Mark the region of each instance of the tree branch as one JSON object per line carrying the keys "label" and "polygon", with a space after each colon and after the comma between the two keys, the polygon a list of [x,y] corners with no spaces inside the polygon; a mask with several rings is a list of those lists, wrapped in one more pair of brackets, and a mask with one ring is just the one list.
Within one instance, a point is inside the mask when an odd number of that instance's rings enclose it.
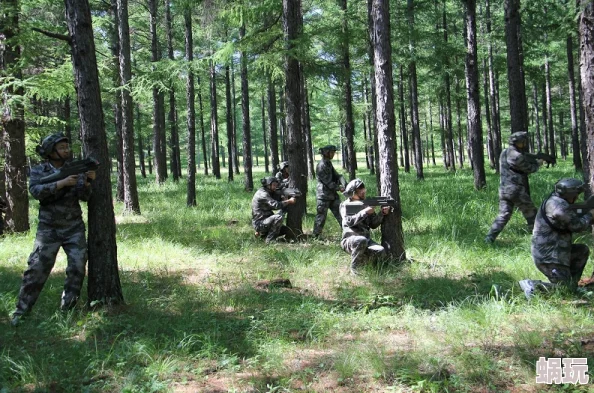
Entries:
{"label": "tree branch", "polygon": [[69,36],[57,33],[50,32],[45,30],[34,27],[33,26],[32,30],[38,32],[47,36],[53,38],[65,41],[70,45],[71,45],[72,41],[70,37]]}

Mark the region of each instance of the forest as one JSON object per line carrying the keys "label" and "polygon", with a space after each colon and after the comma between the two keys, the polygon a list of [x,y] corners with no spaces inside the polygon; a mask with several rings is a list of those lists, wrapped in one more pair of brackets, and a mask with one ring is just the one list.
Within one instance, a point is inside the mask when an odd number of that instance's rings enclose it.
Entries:
{"label": "forest", "polygon": [[[531,176],[531,196],[538,207],[561,177],[576,177],[587,183],[586,197],[594,190],[594,1],[566,1],[384,0],[201,0],[0,0],[0,81],[1,93],[0,196],[6,204],[0,251],[0,392],[124,391],[286,392],[481,392],[588,391],[588,386],[534,384],[535,362],[541,357],[584,357],[592,364],[594,337],[592,293],[571,294],[561,291],[526,302],[516,282],[538,276],[530,255],[530,239],[517,212],[495,246],[482,242],[496,213],[500,155],[513,131],[529,131],[529,151],[553,155],[557,163]],[[47,135],[61,131],[69,140],[75,158],[92,157],[100,162],[90,201],[83,207],[88,239],[88,263],[82,304],[64,314],[57,307],[66,257],[62,252],[33,312],[19,329],[9,327],[22,273],[34,239],[39,204],[28,194],[29,169],[42,161],[35,149]],[[340,248],[340,226],[330,216],[321,239],[310,238],[315,212],[316,162],[321,159],[319,149],[328,144],[339,146],[334,166],[346,179],[363,178],[371,195],[390,196],[398,203],[373,236],[386,248],[389,262],[354,278],[347,275],[348,257]],[[249,205],[262,177],[274,175],[283,160],[291,167],[290,185],[303,193],[287,211],[286,224],[297,238],[269,246],[254,238]],[[591,234],[578,239],[592,246]]]}

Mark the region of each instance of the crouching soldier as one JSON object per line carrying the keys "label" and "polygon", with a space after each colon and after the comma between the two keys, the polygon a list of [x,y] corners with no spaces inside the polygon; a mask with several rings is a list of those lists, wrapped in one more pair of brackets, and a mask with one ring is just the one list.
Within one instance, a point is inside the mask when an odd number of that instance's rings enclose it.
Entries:
{"label": "crouching soldier", "polygon": [[290,177],[290,170],[288,161],[284,161],[279,164],[279,170],[276,174],[275,176],[279,182],[279,189],[287,188],[289,183]]}
{"label": "crouching soldier", "polygon": [[537,268],[549,279],[550,283],[546,283],[536,280],[523,280],[519,283],[527,298],[531,297],[536,289],[547,288],[562,285],[575,289],[585,267],[589,254],[589,248],[584,244],[572,244],[572,237],[573,233],[584,231],[589,229],[593,222],[592,214],[589,212],[585,214],[578,214],[577,210],[571,207],[584,190],[584,183],[577,179],[565,178],[558,181],[555,185],[554,191],[542,204],[537,213],[532,238],[531,253]]}
{"label": "crouching soldier", "polygon": [[264,237],[267,244],[273,241],[279,236],[287,233],[287,227],[283,226],[283,214],[274,214],[274,210],[280,210],[289,205],[295,204],[296,199],[292,197],[286,200],[279,200],[275,198],[275,192],[279,184],[278,180],[274,177],[268,177],[261,180],[262,187],[257,190],[252,200],[252,224],[257,236]]}
{"label": "crouching soldier", "polygon": [[374,242],[371,238],[371,230],[380,226],[383,220],[383,216],[389,214],[391,208],[387,206],[381,208],[381,214],[376,214],[374,207],[367,207],[352,215],[347,215],[347,207],[350,205],[362,205],[366,195],[366,189],[364,184],[360,179],[356,178],[347,184],[344,194],[348,199],[341,203],[340,210],[342,217],[342,235],[341,246],[343,250],[351,254],[351,274],[356,275],[359,273],[359,268],[367,262],[368,257],[372,256],[376,258],[380,256],[384,253],[384,247]]}
{"label": "crouching soldier", "polygon": [[88,201],[91,194],[91,182],[96,176],[95,172],[91,171],[78,175],[73,175],[61,180],[41,185],[39,180],[56,172],[70,159],[69,140],[61,134],[54,134],[45,138],[36,149],[37,153],[47,160],[31,169],[29,190],[32,196],[39,201],[39,220],[33,252],[29,256],[27,268],[24,273],[15,311],[13,315],[12,324],[16,326],[23,314],[32,309],[55,263],[59,249],[63,248],[67,256],[66,278],[61,299],[61,309],[65,311],[74,307],[79,297],[85,274],[87,257],[87,246],[81,208],[79,200]]}

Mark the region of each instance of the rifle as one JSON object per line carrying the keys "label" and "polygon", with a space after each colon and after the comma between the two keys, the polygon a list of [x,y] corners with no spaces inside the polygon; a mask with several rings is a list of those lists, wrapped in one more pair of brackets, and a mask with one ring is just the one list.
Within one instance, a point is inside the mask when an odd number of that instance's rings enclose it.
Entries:
{"label": "rifle", "polygon": [[293,197],[301,197],[302,193],[298,189],[294,188],[285,187],[281,189],[277,189],[274,193],[274,199],[280,200],[284,200],[289,199]]}
{"label": "rifle", "polygon": [[556,164],[556,158],[552,155],[551,155],[544,153],[540,152],[535,154],[531,154],[532,158],[533,156],[535,160],[541,159],[547,163],[547,169],[551,163],[554,167]]}
{"label": "rifle", "polygon": [[71,161],[66,163],[56,172],[50,175],[43,177],[39,180],[39,184],[45,184],[55,182],[66,178],[72,175],[76,175],[95,170],[99,167],[100,163],[92,157],[88,157],[80,160]]}
{"label": "rifle", "polygon": [[590,210],[594,209],[594,195],[588,198],[588,199],[583,202],[585,203],[575,204],[570,204],[570,208],[574,210],[577,210],[577,213],[581,215],[588,213]]}
{"label": "rifle", "polygon": [[354,215],[367,208],[371,206],[382,206],[380,207],[388,206],[393,210],[396,205],[396,201],[389,196],[381,196],[377,197],[373,197],[364,199],[362,204],[352,204],[346,203],[346,214],[349,216]]}

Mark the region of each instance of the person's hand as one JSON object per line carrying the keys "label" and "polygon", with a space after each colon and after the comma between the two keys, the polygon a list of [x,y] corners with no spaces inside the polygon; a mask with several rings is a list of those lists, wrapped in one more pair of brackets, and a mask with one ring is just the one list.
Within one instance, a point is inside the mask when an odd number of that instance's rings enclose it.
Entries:
{"label": "person's hand", "polygon": [[381,209],[382,214],[385,215],[389,214],[391,211],[391,207],[389,206],[383,206]]}
{"label": "person's hand", "polygon": [[364,210],[367,215],[371,215],[375,213],[375,211],[374,207],[370,206],[368,207]]}
{"label": "person's hand", "polygon": [[56,187],[57,189],[61,189],[68,186],[75,186],[77,183],[78,179],[78,175],[72,175],[64,179],[58,181]]}
{"label": "person's hand", "polygon": [[291,197],[291,198],[287,200],[288,204],[292,204],[291,205],[296,203],[296,199],[295,197]]}
{"label": "person's hand", "polygon": [[87,179],[91,180],[95,180],[96,178],[96,173],[93,169],[92,171],[87,171],[86,173]]}

